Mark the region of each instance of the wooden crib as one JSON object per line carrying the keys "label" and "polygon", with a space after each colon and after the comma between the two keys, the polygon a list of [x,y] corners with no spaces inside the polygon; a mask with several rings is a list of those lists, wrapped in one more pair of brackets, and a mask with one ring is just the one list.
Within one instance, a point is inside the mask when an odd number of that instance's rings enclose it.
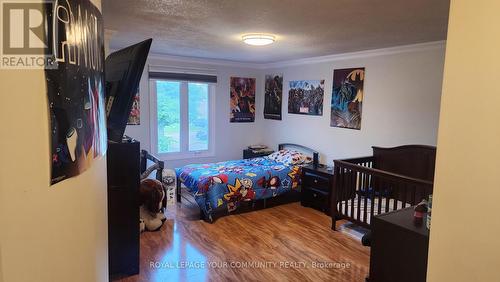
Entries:
{"label": "wooden crib", "polygon": [[369,229],[372,216],[415,205],[432,194],[434,175],[436,148],[431,146],[419,145],[406,145],[390,148],[373,147],[373,156],[334,161],[334,179],[331,200],[332,229],[335,230],[336,220],[345,219]]}

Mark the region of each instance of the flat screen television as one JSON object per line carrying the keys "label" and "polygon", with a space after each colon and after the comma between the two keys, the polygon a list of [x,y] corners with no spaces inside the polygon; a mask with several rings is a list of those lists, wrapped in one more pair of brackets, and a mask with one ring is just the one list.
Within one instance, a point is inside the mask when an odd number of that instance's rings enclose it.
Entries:
{"label": "flat screen television", "polygon": [[124,133],[131,110],[135,94],[136,94],[150,48],[153,39],[149,39],[144,41],[112,53],[105,60],[106,101],[107,131],[109,140],[117,142],[122,142]]}

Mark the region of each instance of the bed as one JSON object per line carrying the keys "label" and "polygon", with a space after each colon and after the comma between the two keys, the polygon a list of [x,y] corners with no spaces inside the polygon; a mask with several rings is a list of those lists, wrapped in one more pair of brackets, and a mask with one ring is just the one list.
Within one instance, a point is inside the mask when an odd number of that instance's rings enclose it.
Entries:
{"label": "bed", "polygon": [[286,143],[279,145],[279,151],[269,156],[263,157],[206,164],[193,164],[176,169],[177,183],[177,201],[181,202],[181,185],[185,186],[193,196],[200,209],[201,218],[213,223],[213,214],[217,211],[224,210],[230,213],[238,209],[243,202],[252,202],[273,198],[299,189],[301,174],[301,166],[312,163],[317,165],[318,159],[318,153],[310,148],[301,145]]}
{"label": "bed", "polygon": [[345,219],[366,228],[370,228],[372,216],[389,212],[418,204],[422,199],[426,199],[432,194],[436,153],[436,148],[432,146],[418,145],[407,145],[390,148],[373,147],[373,156],[334,161],[334,182],[331,197],[332,230],[336,228],[336,220]]}

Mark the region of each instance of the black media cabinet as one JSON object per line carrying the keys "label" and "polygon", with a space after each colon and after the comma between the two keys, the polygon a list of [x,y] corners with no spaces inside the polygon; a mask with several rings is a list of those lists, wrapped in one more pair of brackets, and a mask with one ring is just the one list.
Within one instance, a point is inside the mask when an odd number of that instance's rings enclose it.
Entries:
{"label": "black media cabinet", "polygon": [[139,225],[139,195],[140,173],[140,143],[136,141],[132,140],[128,142],[118,143],[108,142],[107,161],[108,201],[108,233],[109,271],[110,277],[114,276],[133,275],[139,273],[139,239],[140,234]]}

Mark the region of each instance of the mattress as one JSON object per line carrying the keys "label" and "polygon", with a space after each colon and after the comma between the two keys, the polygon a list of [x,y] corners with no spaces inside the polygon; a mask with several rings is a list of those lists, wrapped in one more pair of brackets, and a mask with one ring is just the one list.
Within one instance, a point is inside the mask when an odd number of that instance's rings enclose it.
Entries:
{"label": "mattress", "polygon": [[[379,207],[380,205],[380,214],[396,210],[412,206],[408,203],[404,203],[401,201],[390,198],[384,197],[376,197],[372,200],[371,198],[366,198],[367,213],[366,214],[366,221],[365,218],[364,208],[365,206],[365,196],[356,196],[353,200],[349,200],[340,202],[337,205],[338,210],[340,213],[356,219],[363,222],[370,224],[371,218],[371,206],[373,206],[373,216],[378,215]],[[358,213],[358,198],[360,203],[359,216]],[[353,213],[351,213],[351,206],[353,206]],[[346,212],[344,212],[344,206],[346,206]],[[396,209],[394,206],[396,200]]]}

